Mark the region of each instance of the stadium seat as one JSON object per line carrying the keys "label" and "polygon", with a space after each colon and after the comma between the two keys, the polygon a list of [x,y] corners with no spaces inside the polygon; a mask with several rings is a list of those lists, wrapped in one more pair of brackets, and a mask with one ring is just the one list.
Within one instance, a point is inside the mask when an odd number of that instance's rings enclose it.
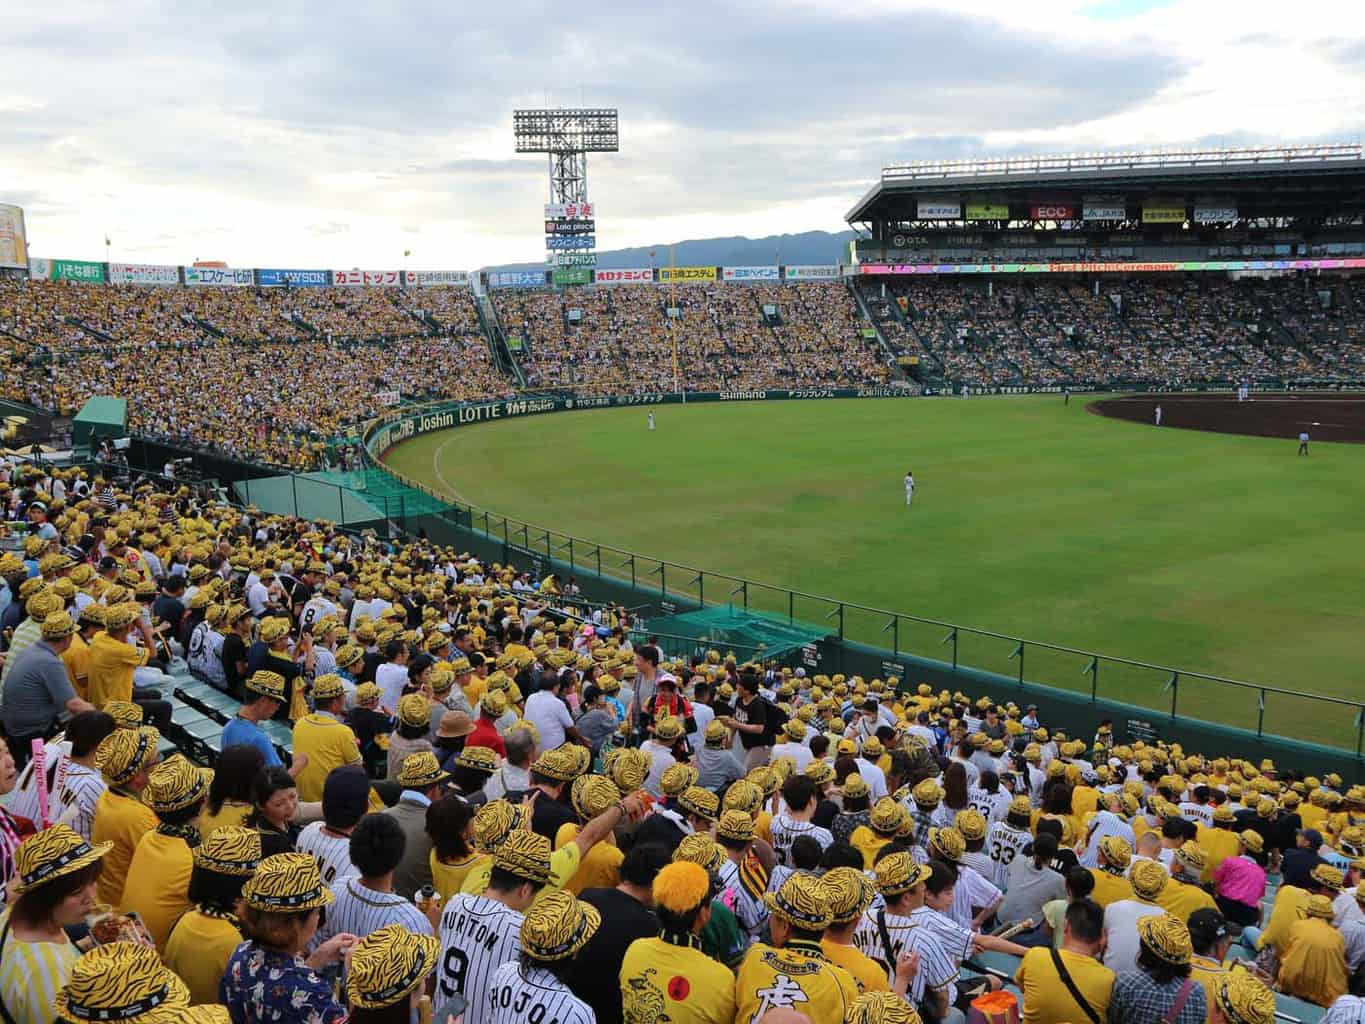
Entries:
{"label": "stadium seat", "polygon": [[1282,993],[1277,992],[1275,996],[1277,1017],[1287,1024],[1292,1024],[1296,1021],[1302,1024],[1317,1024],[1326,1013],[1324,1008]]}

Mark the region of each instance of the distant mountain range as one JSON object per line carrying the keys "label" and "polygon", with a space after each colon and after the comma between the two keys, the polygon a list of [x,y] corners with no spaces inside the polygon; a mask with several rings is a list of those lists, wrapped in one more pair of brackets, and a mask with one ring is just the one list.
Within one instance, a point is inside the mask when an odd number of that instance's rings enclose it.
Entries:
{"label": "distant mountain range", "polygon": [[[681,241],[674,244],[673,260],[677,266],[715,266],[829,264],[846,262],[848,241],[855,237],[852,231],[837,232],[811,231],[797,234],[776,235],[753,239],[738,236]],[[598,266],[604,268],[629,268],[668,265],[670,257],[668,244],[598,252]],[[490,271],[543,270],[547,266],[542,262],[498,265],[485,268]]]}

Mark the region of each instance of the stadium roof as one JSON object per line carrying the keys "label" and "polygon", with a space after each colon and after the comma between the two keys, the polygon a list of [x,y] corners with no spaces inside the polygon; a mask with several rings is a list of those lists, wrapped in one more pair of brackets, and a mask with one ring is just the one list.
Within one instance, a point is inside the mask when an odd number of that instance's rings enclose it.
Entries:
{"label": "stadium roof", "polygon": [[949,197],[1010,200],[1103,194],[1135,199],[1163,195],[1197,196],[1226,194],[1235,198],[1243,217],[1282,216],[1341,209],[1342,201],[1359,209],[1365,190],[1365,154],[1360,143],[1339,145],[1206,150],[1157,153],[1120,152],[980,160],[923,162],[885,167],[879,180],[845,216],[850,224],[878,221],[916,221],[916,200]]}

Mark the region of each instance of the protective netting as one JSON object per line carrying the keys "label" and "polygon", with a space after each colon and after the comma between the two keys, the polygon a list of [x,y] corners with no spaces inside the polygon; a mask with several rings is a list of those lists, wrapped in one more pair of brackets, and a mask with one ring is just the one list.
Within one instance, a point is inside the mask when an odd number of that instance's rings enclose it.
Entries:
{"label": "protective netting", "polygon": [[829,636],[828,628],[797,621],[793,621],[733,606],[716,606],[677,615],[650,619],[637,643],[647,635],[657,635],[666,655],[673,657],[703,655],[714,648],[722,655],[732,651],[739,660],[776,658]]}

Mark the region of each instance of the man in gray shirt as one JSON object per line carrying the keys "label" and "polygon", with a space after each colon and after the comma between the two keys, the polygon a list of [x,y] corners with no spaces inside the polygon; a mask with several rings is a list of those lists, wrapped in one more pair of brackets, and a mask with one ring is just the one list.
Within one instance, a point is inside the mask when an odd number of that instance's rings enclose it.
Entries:
{"label": "man in gray shirt", "polygon": [[21,769],[29,761],[32,740],[45,738],[52,730],[58,717],[64,713],[74,714],[95,708],[75,693],[61,656],[70,646],[76,626],[64,611],[48,614],[41,624],[41,638],[18,654],[6,684],[3,720],[17,767]]}
{"label": "man in gray shirt", "polygon": [[730,783],[745,777],[745,768],[733,752],[723,746],[728,732],[721,722],[714,720],[704,729],[704,745],[696,750],[699,786],[717,794]]}

